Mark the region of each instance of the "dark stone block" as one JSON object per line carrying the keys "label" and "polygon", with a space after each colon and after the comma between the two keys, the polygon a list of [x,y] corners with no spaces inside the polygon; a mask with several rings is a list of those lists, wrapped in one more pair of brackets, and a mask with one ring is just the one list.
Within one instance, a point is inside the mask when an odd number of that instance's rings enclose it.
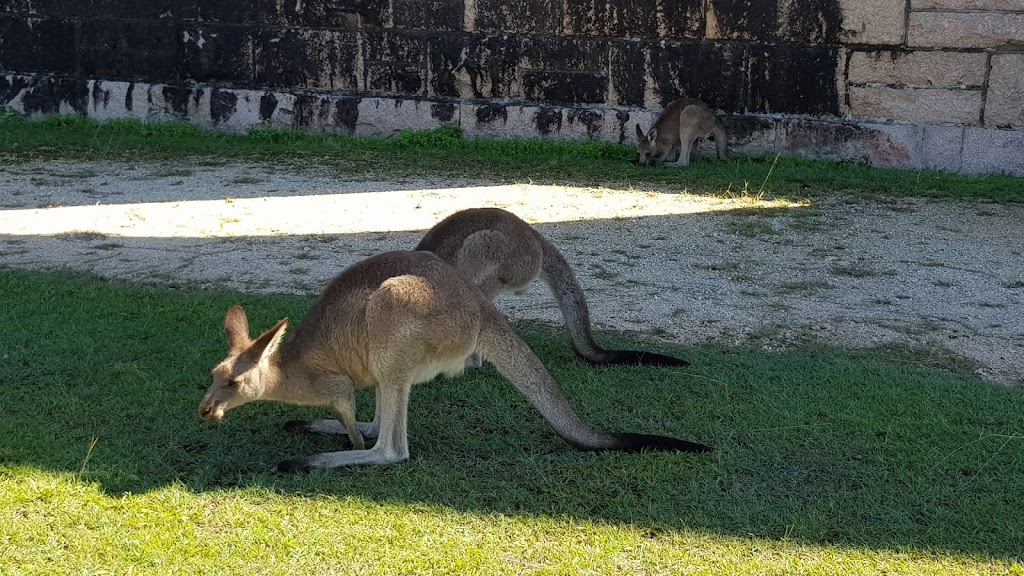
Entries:
{"label": "dark stone block", "polygon": [[293,127],[298,128],[305,128],[321,126],[328,124],[334,109],[334,105],[329,97],[306,94],[300,94],[296,98],[293,108]]}
{"label": "dark stone block", "polygon": [[81,73],[87,77],[110,78],[159,82],[175,82],[181,80],[182,38],[181,25],[171,21],[157,21],[151,22],[133,21],[86,20],[81,23]]}
{"label": "dark stone block", "polygon": [[355,33],[320,30],[268,29],[259,32],[255,41],[254,73],[256,85],[277,87],[357,90],[360,85],[355,68],[359,53],[359,49]]}
{"label": "dark stone block", "polygon": [[718,37],[730,39],[746,39],[766,41],[773,38],[779,24],[779,17],[778,10],[779,0],[709,0],[710,8],[713,12],[718,31]]}
{"label": "dark stone block", "polygon": [[364,57],[367,62],[416,63],[426,63],[427,42],[420,37],[405,33],[385,31],[368,31],[363,36]]}
{"label": "dark stone block", "polygon": [[513,32],[533,34],[560,34],[562,27],[562,0],[475,0],[476,16],[474,26],[474,30],[488,33],[501,32]]}
{"label": "dark stone block", "polygon": [[33,85],[22,97],[22,102],[25,113],[31,115],[41,114],[46,115],[58,114],[61,110],[62,104],[66,104],[79,113],[84,115],[87,111],[89,96],[88,81],[72,78],[46,78],[36,78]]}
{"label": "dark stone block", "polygon": [[751,143],[757,137],[773,129],[775,121],[767,119],[748,116],[724,115],[719,118],[726,130],[729,140],[730,146],[740,147]]}
{"label": "dark stone block", "polygon": [[26,88],[30,87],[31,83],[28,78],[17,76],[7,77],[0,74],[0,105],[6,105],[15,98]]}
{"label": "dark stone block", "polygon": [[454,103],[448,102],[431,103],[431,117],[441,122],[450,122],[453,120],[456,107]]}
{"label": "dark stone block", "polygon": [[335,112],[334,125],[345,128],[350,133],[354,132],[358,122],[360,98],[341,98],[335,102]]}
{"label": "dark stone block", "polygon": [[487,104],[477,108],[476,113],[477,124],[490,124],[500,120],[503,124],[507,122],[507,107],[501,104]]}
{"label": "dark stone block", "polygon": [[200,21],[208,23],[255,24],[270,20],[266,15],[267,10],[262,3],[252,0],[197,0]]}
{"label": "dark stone block", "polygon": [[531,69],[569,71],[582,72],[604,72],[607,67],[608,43],[602,40],[579,38],[524,37],[522,41],[521,54],[521,67]]}
{"label": "dark stone block", "polygon": [[519,92],[517,73],[519,58],[519,42],[506,36],[481,37],[477,36],[448,35],[430,38],[428,53],[431,73],[429,91],[431,96],[474,98],[504,98],[517,96]]}
{"label": "dark stone block", "polygon": [[[164,86],[161,91],[164,102],[169,112],[184,119],[188,117],[189,100],[195,95],[197,101],[203,90],[198,90],[194,93],[192,89],[186,87],[176,86]],[[153,103],[150,96],[150,104]]]}
{"label": "dark stone block", "polygon": [[184,77],[202,83],[223,83],[239,86],[252,86],[254,81],[253,54],[255,30],[249,27],[241,26],[209,24],[185,24],[183,28]]}
{"label": "dark stone block", "polygon": [[258,21],[274,25],[349,30],[363,29],[367,27],[389,27],[391,23],[391,12],[389,0],[304,0],[300,2],[272,0],[256,0],[251,2],[258,6]]}
{"label": "dark stone block", "polygon": [[750,70],[750,108],[751,112],[772,113],[826,115],[839,115],[839,99],[837,83],[837,72],[840,54],[838,47],[823,45],[780,45],[751,47]]}
{"label": "dark stone block", "polygon": [[790,0],[790,5],[784,10],[783,21],[776,39],[795,42],[806,42],[840,44],[843,30],[843,11],[839,0]]}
{"label": "dark stone block", "polygon": [[580,123],[586,126],[588,137],[592,138],[597,136],[600,132],[603,126],[603,118],[602,114],[594,110],[586,109],[572,109],[566,111],[566,119],[568,123],[573,124]]}
{"label": "dark stone block", "polygon": [[63,20],[24,18],[3,15],[0,19],[0,70],[23,72],[73,73],[77,68],[76,37],[76,23]]}
{"label": "dark stone block", "polygon": [[464,26],[464,0],[394,0],[393,15],[394,24],[395,28],[441,31],[447,30],[451,31],[462,30]]}
{"label": "dark stone block", "polygon": [[210,114],[214,124],[218,124],[231,118],[236,111],[238,98],[236,94],[230,91],[212,89],[210,96]]}
{"label": "dark stone block", "polygon": [[198,0],[16,0],[4,0],[0,9],[0,14],[6,10],[15,13],[40,17],[59,18],[105,19],[168,20],[193,20],[199,18]]}
{"label": "dark stone block", "polygon": [[540,134],[546,136],[553,133],[556,134],[560,131],[562,122],[562,114],[560,109],[541,107],[536,114],[535,119],[537,130]]}
{"label": "dark stone block", "polygon": [[607,78],[600,74],[565,72],[537,71],[522,71],[522,83],[523,95],[526,99],[550,103],[571,104],[603,103],[607,100],[608,86]]}
{"label": "dark stone block", "polygon": [[568,35],[588,35],[639,38],[699,39],[703,37],[704,21],[703,0],[566,0],[565,14],[566,28],[564,33]]}
{"label": "dark stone block", "polygon": [[673,100],[683,96],[701,99],[713,108],[734,112],[743,111],[745,107],[744,90],[746,79],[745,51],[742,47],[732,44],[671,44],[649,43],[652,81],[661,106],[665,106]]}
{"label": "dark stone block", "polygon": [[609,95],[609,104],[615,106],[643,107],[645,103],[645,97],[647,81],[646,74],[646,55],[649,48],[646,43],[619,40],[611,42],[610,57],[610,69],[611,73]]}
{"label": "dark stone block", "polygon": [[260,117],[262,121],[266,122],[271,120],[274,112],[276,111],[278,105],[278,101],[276,97],[273,93],[265,93],[260,100]]}
{"label": "dark stone block", "polygon": [[379,92],[408,95],[423,95],[426,84],[425,79],[426,74],[424,69],[417,65],[371,64],[366,64],[366,90],[373,92]]}

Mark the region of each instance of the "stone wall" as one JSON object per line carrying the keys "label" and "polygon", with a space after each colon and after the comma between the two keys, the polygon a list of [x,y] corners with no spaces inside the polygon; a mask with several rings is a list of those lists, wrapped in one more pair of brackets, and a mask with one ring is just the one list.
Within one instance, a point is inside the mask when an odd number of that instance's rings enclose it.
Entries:
{"label": "stone wall", "polygon": [[287,125],[361,134],[387,135],[402,128],[428,128],[457,121],[470,135],[601,138],[630,144],[637,121],[646,127],[662,105],[683,94],[704,99],[723,114],[734,151],[753,154],[783,153],[866,161],[876,165],[1024,174],[1024,0],[55,0],[0,0],[0,103],[34,115],[75,111],[96,117],[185,118],[204,126],[240,130],[255,125]]}

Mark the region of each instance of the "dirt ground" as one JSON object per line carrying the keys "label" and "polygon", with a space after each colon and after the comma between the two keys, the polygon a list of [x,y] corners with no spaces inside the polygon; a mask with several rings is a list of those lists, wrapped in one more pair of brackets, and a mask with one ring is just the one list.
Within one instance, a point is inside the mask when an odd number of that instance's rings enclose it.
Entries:
{"label": "dirt ground", "polygon": [[[652,338],[692,345],[711,341],[776,349],[813,342],[849,347],[889,344],[925,347],[975,362],[978,376],[1008,385],[1024,383],[1024,206],[925,200],[865,201],[841,197],[813,203],[760,202],[750,198],[704,198],[680,191],[520,185],[494,186],[485,182],[347,179],[313,169],[230,164],[65,162],[0,165],[0,266],[39,269],[69,268],[137,282],[197,287],[219,287],[255,292],[317,293],[330,277],[358,259],[383,251],[412,248],[425,229],[452,211],[473,206],[503,206],[531,222],[566,254],[586,291],[598,329],[635,331]],[[498,306],[513,318],[559,322],[557,306],[539,283],[523,296],[501,298]]]}

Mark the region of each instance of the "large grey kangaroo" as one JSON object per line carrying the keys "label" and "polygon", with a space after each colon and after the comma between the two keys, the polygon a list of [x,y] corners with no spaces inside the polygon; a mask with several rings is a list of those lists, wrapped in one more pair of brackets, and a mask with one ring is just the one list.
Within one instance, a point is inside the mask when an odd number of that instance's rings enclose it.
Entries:
{"label": "large grey kangaroo", "polygon": [[492,301],[501,293],[521,293],[538,277],[547,285],[558,303],[574,350],[578,355],[594,364],[638,364],[660,366],[687,366],[688,361],[656,353],[630,350],[609,350],[601,347],[594,341],[585,295],[570,266],[556,248],[530,225],[512,213],[496,208],[479,208],[464,210],[451,214],[428,231],[415,249],[434,253],[461,271]]}
{"label": "large grey kangaroo", "polygon": [[[531,403],[566,442],[580,450],[707,452],[710,447],[665,436],[597,431],[587,426],[572,410],[558,386],[532,351],[512,330],[487,297],[447,263],[429,252],[383,253],[352,265],[334,278],[292,335],[285,340],[286,318],[252,341],[244,311],[238,306],[229,309],[224,323],[230,352],[212,371],[213,382],[198,407],[201,418],[220,421],[228,410],[255,400],[272,400],[303,405],[331,406],[340,414],[341,422],[331,420],[289,424],[291,428],[348,434],[355,449],[321,454],[279,463],[278,470],[284,472],[367,464],[386,464],[406,460],[409,455],[406,427],[410,388],[442,374],[453,376],[461,373],[473,354],[494,365]],[[356,423],[354,389],[376,388],[376,416],[373,423]],[[366,449],[362,435],[379,437],[372,448]]]}
{"label": "large grey kangaroo", "polygon": [[674,166],[688,166],[691,149],[696,139],[714,136],[718,158],[726,158],[726,134],[723,126],[708,106],[703,101],[692,98],[679,98],[670,103],[656,119],[645,135],[639,124],[636,125],[638,161],[642,165],[648,165],[654,156],[660,155],[656,163],[665,162],[678,148],[679,156]]}

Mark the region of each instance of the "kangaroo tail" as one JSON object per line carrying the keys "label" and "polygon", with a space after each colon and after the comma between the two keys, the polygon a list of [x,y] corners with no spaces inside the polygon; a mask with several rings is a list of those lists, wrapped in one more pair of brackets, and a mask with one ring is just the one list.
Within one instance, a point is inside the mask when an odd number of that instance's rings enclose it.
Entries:
{"label": "kangaroo tail", "polygon": [[722,124],[716,120],[712,132],[716,147],[717,154],[719,158],[723,159],[727,158],[726,146],[727,142],[727,136],[724,128]]}
{"label": "kangaroo tail", "polygon": [[522,393],[550,424],[558,435],[575,448],[585,451],[619,451],[630,452],[661,451],[706,452],[712,450],[708,446],[664,436],[628,433],[612,433],[592,429],[579,419],[558,387],[557,383],[529,347],[511,329],[499,314],[495,313],[485,323],[480,335],[478,349],[482,359],[489,362]]}
{"label": "kangaroo tail", "polygon": [[573,349],[581,357],[593,364],[618,364],[680,367],[690,365],[686,360],[656,353],[630,350],[614,350],[604,349],[596,343],[593,337],[586,298],[570,267],[558,250],[547,239],[540,238],[543,249],[543,260],[540,277],[548,286],[558,303],[568,331]]}

